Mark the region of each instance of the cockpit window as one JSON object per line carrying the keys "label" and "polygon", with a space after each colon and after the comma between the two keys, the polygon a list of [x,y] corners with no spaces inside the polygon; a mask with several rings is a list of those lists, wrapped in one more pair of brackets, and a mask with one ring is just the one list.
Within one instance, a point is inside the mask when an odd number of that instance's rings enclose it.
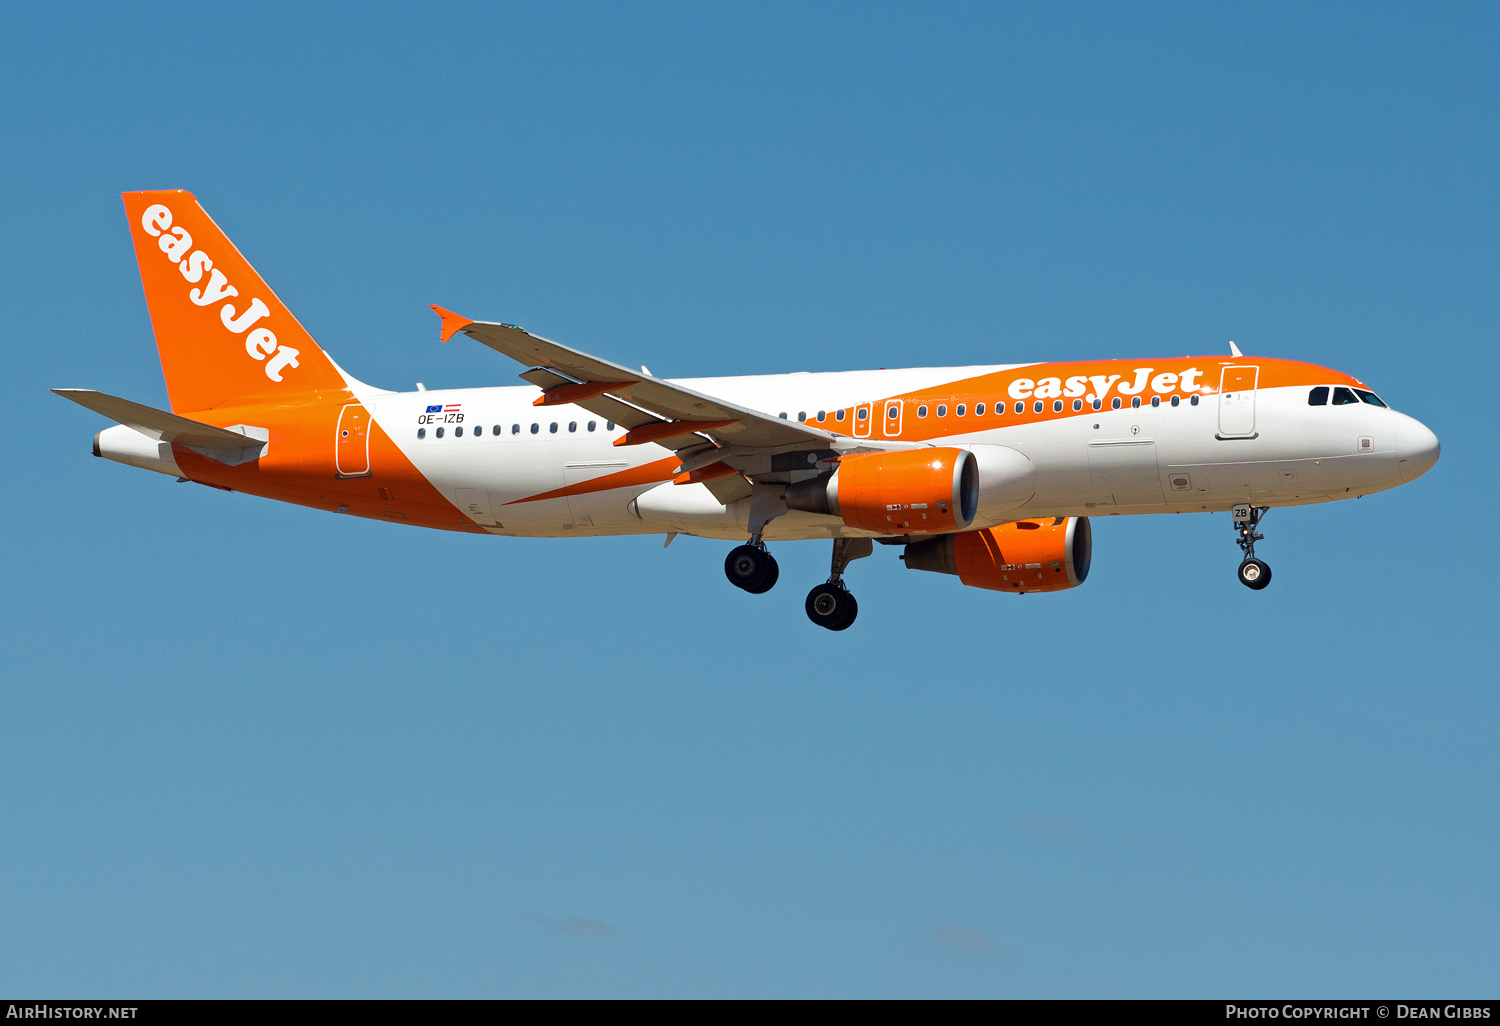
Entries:
{"label": "cockpit window", "polygon": [[1329,386],[1319,386],[1312,389],[1309,394],[1308,404],[1311,406],[1322,406],[1327,405],[1330,391]]}
{"label": "cockpit window", "polygon": [[1332,403],[1334,405],[1341,405],[1358,404],[1359,400],[1350,388],[1340,386],[1334,388]]}
{"label": "cockpit window", "polygon": [[1368,404],[1380,407],[1385,408],[1386,404],[1376,395],[1368,390],[1356,389],[1356,393],[1362,401]]}

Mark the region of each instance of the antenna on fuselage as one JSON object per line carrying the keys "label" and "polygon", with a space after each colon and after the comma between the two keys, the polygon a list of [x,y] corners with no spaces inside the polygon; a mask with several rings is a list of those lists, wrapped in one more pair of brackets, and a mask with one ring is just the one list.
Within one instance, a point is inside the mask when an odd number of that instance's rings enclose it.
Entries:
{"label": "antenna on fuselage", "polygon": [[1239,358],[1243,357],[1243,354],[1234,342],[1231,340],[1229,344],[1232,356]]}

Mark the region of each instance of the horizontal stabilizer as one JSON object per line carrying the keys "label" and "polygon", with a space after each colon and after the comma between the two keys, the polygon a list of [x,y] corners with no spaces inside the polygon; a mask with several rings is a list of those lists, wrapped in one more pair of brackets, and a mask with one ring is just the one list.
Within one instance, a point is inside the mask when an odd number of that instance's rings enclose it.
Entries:
{"label": "horizontal stabilizer", "polygon": [[268,438],[251,437],[254,428],[244,428],[244,433],[205,424],[161,410],[92,390],[78,389],[51,389],[57,394],[134,430],[154,440],[180,444],[221,462],[234,465],[257,458],[267,445]]}

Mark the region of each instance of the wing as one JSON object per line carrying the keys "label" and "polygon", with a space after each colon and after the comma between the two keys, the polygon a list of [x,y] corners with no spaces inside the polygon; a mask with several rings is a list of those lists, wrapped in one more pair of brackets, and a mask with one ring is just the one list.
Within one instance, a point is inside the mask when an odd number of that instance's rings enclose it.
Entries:
{"label": "wing", "polygon": [[676,449],[704,444],[701,435],[735,447],[765,448],[794,447],[827,447],[846,438],[806,424],[793,422],[717,399],[536,336],[515,325],[471,321],[434,306],[443,320],[443,340],[460,331],[496,351],[535,368],[520,375],[545,390],[539,405],[574,404],[629,428],[628,445],[651,441]]}
{"label": "wing", "polygon": [[434,305],[443,322],[441,338],[446,341],[459,331],[530,368],[520,376],[544,390],[536,405],[574,404],[628,429],[615,445],[629,445],[653,442],[675,451],[681,458],[678,483],[703,482],[724,504],[750,494],[750,481],[808,476],[809,452],[821,459],[844,453],[897,446],[837,434],[734,404],[581,352],[530,333],[515,325],[473,321]]}

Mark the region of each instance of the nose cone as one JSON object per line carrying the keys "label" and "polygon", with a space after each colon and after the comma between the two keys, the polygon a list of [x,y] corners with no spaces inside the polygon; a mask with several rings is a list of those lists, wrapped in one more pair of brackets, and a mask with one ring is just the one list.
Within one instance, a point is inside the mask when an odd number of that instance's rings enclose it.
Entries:
{"label": "nose cone", "polygon": [[1410,482],[1424,474],[1437,462],[1440,454],[1440,444],[1438,438],[1429,428],[1412,418],[1406,417],[1400,426],[1398,434],[1398,469],[1403,481]]}

